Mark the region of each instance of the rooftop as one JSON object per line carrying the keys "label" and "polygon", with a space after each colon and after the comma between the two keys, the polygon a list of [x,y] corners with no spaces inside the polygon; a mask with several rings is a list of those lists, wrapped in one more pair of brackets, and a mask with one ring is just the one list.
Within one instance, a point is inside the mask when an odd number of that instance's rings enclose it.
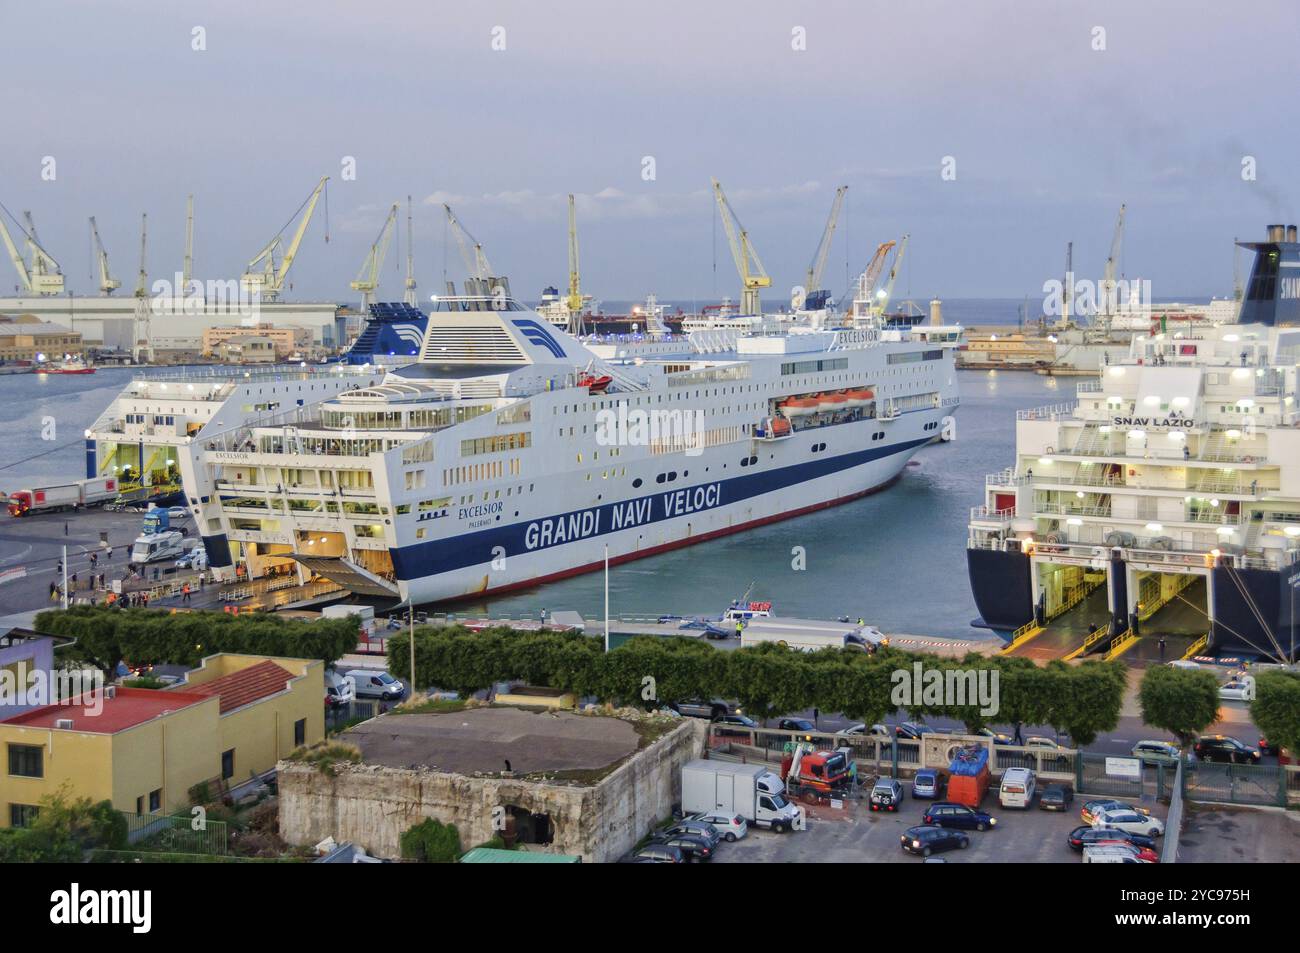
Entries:
{"label": "rooftop", "polygon": [[285,690],[287,682],[295,676],[273,661],[267,660],[206,683],[188,685],[183,689],[183,693],[206,697],[215,695],[220,697],[220,714],[224,714]]}
{"label": "rooftop", "polygon": [[71,719],[73,723],[70,730],[98,734],[114,734],[137,726],[169,713],[201,703],[209,696],[192,692],[164,691],[118,687],[113,697],[99,693],[84,695],[74,700],[40,707],[5,720],[2,724],[33,728],[54,729],[58,720]]}

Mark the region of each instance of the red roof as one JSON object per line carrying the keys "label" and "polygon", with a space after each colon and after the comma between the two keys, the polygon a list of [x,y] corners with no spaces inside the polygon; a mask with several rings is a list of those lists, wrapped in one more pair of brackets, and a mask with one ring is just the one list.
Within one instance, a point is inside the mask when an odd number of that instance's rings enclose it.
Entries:
{"label": "red roof", "polygon": [[52,729],[60,719],[72,719],[72,731],[103,734],[113,734],[150,721],[166,713],[186,708],[204,701],[209,695],[188,691],[164,691],[118,687],[114,698],[100,692],[97,696],[85,695],[76,700],[40,707],[4,720],[5,725]]}
{"label": "red roof", "polygon": [[274,662],[266,660],[249,667],[206,683],[187,685],[184,692],[207,697],[214,695],[220,696],[220,713],[223,714],[285,690],[287,681],[293,677],[291,673]]}

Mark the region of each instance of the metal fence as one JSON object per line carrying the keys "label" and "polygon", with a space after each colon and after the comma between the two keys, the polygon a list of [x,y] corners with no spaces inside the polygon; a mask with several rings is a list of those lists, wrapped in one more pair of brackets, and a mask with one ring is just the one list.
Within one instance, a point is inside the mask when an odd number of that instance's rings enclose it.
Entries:
{"label": "metal fence", "polygon": [[1190,800],[1231,804],[1280,806],[1285,808],[1295,776],[1283,766],[1201,762],[1189,761],[1184,772],[1184,795]]}
{"label": "metal fence", "polygon": [[226,822],[207,820],[203,815],[181,814],[174,815],[140,814],[122,811],[128,827],[128,843],[137,850],[210,855],[227,855],[229,842]]}
{"label": "metal fence", "polygon": [[1177,765],[1173,784],[1169,812],[1166,820],[1164,837],[1161,846],[1160,862],[1165,864],[1177,862],[1184,808],[1183,785],[1183,763]]}

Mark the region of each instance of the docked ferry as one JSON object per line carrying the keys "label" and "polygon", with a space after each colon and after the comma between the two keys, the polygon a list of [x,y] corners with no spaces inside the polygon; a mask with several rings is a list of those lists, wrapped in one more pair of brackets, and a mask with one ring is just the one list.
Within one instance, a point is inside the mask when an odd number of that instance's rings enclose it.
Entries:
{"label": "docked ferry", "polygon": [[[616,564],[846,502],[890,485],[919,448],[942,436],[959,401],[951,349],[901,331],[874,327],[796,328],[775,336],[714,331],[679,340],[676,354],[661,350],[604,357],[516,301],[448,296],[435,302],[416,357],[401,367],[345,366],[246,385],[238,381],[211,388],[204,418],[166,424],[181,446],[175,456],[213,568],[225,577],[255,578],[293,567],[302,579],[326,577],[355,592],[418,604],[516,588],[597,569],[607,557]],[[152,396],[193,394],[185,382],[140,385]],[[165,400],[129,416],[155,420]],[[111,415],[103,421],[106,440],[115,433]]]}
{"label": "docked ferry", "polygon": [[1166,616],[1203,633],[1187,651],[1218,657],[1294,660],[1300,653],[1295,604],[1300,570],[1300,410],[1297,406],[1297,365],[1300,361],[1300,247],[1295,226],[1270,226],[1266,241],[1240,243],[1256,256],[1237,322],[1135,334],[1126,357],[1110,361],[1097,378],[1080,383],[1076,401],[1018,413],[1016,459],[1009,469],[987,477],[985,501],[971,512],[967,558],[971,585],[982,623],[1001,631],[1056,624],[1073,613],[1088,613],[1087,628],[1110,636],[1077,646],[1078,651],[1114,651],[1126,637],[1166,634]]}

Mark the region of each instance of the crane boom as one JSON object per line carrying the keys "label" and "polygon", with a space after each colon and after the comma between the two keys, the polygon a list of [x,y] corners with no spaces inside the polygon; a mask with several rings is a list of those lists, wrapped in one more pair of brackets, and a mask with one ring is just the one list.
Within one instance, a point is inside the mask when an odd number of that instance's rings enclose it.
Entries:
{"label": "crane boom", "polygon": [[858,309],[860,305],[865,305],[869,311],[873,302],[873,292],[883,270],[889,252],[897,243],[891,240],[879,244],[872,258],[859,278],[857,291],[854,305],[855,313],[860,313]]}
{"label": "crane boom", "polygon": [[770,287],[771,281],[756,251],[750,242],[747,232],[732,209],[718,180],[714,177],[712,184],[716,200],[735,263],[743,285],[742,312],[748,315],[760,315],[761,311],[760,289]]}
{"label": "crane boom", "polygon": [[97,259],[99,272],[99,289],[102,294],[108,295],[121,286],[121,282],[111,276],[108,257],[99,235],[95,218],[91,215],[89,222]]}
{"label": "crane boom", "polygon": [[147,213],[142,213],[142,225],[140,249],[140,262],[134,296],[138,299],[143,299],[147,294],[147,262],[146,258],[147,244]]}
{"label": "crane boom", "polygon": [[24,217],[27,223],[25,231],[26,244],[30,254],[29,274],[32,292],[42,295],[58,295],[64,291],[64,278],[58,263],[40,244],[31,211],[24,211]]}
{"label": "crane boom", "polygon": [[[328,180],[328,176],[323,176],[302,207],[303,211],[294,234],[286,248],[283,243],[283,235],[279,233],[250,261],[247,272],[241,278],[241,284],[250,291],[260,291],[262,298],[269,301],[276,300],[283,289],[285,281],[315,210],[317,204]],[[277,268],[275,258],[276,252],[283,249],[283,253]]]}
{"label": "crane boom", "polygon": [[374,295],[379,283],[379,276],[395,227],[400,203],[393,203],[377,238],[371,247],[356,279],[350,283],[350,288],[363,292],[362,309],[366,313],[374,300]]}
{"label": "crane boom", "polygon": [[877,309],[877,313],[883,315],[887,308],[891,298],[895,281],[903,259],[910,236],[905,234],[902,238],[890,269],[885,285],[878,294]]}
{"label": "crane boom", "polygon": [[576,225],[575,196],[569,193],[568,200],[568,241],[569,281],[567,306],[572,316],[581,312],[583,302],[581,293],[579,263],[579,248]]}
{"label": "crane boom", "polygon": [[32,281],[25,261],[21,253],[16,246],[5,224],[2,216],[0,216],[0,237],[3,241],[9,256],[18,274],[20,281],[19,292],[32,293]]}
{"label": "crane boom", "polygon": [[416,307],[418,302],[417,287],[414,270],[413,245],[413,221],[412,198],[408,193],[407,238],[407,252],[404,302],[411,307]]}
{"label": "crane boom", "polygon": [[1105,263],[1102,284],[1102,291],[1105,304],[1105,312],[1107,316],[1112,315],[1117,282],[1116,277],[1122,243],[1126,204],[1121,204],[1118,215],[1109,255]]}
{"label": "crane boom", "polygon": [[805,291],[806,298],[821,290],[822,275],[830,252],[832,240],[848,186],[842,186],[837,189],[825,228],[807,272]]}
{"label": "crane boom", "polygon": [[473,279],[486,280],[491,276],[491,268],[482,246],[462,224],[448,204],[444,204],[445,213],[452,231],[458,243],[469,277]]}
{"label": "crane boom", "polygon": [[187,209],[182,281],[179,291],[182,295],[187,294],[192,279],[193,263],[193,195],[189,194],[187,198]]}

